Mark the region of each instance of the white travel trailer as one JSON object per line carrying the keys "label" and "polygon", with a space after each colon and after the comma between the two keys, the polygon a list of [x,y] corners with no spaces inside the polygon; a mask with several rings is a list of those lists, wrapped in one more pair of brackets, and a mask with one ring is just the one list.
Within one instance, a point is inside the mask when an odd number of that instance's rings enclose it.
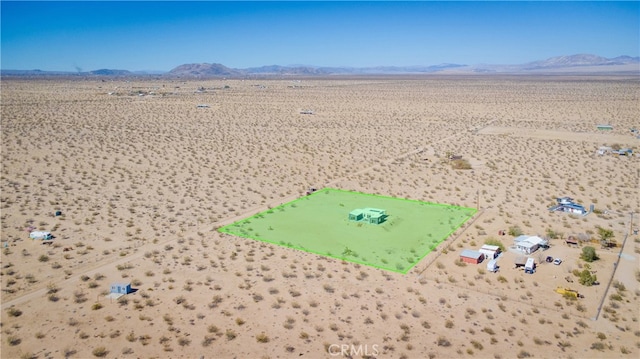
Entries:
{"label": "white travel trailer", "polygon": [[34,231],[30,233],[30,238],[36,240],[34,239],[43,240],[49,240],[53,239],[53,238],[50,232],[36,231]]}
{"label": "white travel trailer", "polygon": [[490,272],[497,272],[499,268],[498,264],[497,266],[497,260],[495,259],[491,259],[493,260],[488,261],[487,266],[487,270]]}
{"label": "white travel trailer", "polygon": [[529,257],[526,262],[525,267],[525,273],[532,274],[535,272],[535,262],[534,258]]}

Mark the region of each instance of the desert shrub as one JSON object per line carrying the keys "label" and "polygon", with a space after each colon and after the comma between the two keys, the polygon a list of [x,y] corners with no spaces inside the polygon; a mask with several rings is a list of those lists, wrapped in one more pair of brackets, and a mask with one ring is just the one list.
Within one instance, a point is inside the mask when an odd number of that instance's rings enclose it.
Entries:
{"label": "desert shrub", "polygon": [[21,343],[21,339],[18,337],[14,335],[10,335],[7,337],[7,341],[10,346],[15,346],[20,344]]}
{"label": "desert shrub", "polygon": [[445,327],[450,329],[450,327],[451,329],[454,325],[453,321],[449,320],[446,320],[445,323]]}
{"label": "desert shrub", "polygon": [[622,297],[619,293],[614,293],[609,296],[609,297],[611,300],[618,301],[622,301],[623,298]]}
{"label": "desert shrub", "polygon": [[580,274],[579,280],[580,284],[587,286],[592,286],[597,280],[597,279],[596,275],[592,274],[591,273],[588,269],[584,269]]}
{"label": "desert shrub", "polygon": [[587,262],[592,262],[600,258],[597,256],[595,248],[590,246],[585,246],[582,250],[582,252],[580,258]]}
{"label": "desert shrub", "polygon": [[620,292],[624,292],[626,289],[625,285],[617,280],[615,280],[614,282],[613,280],[612,286]]}
{"label": "desert shrub", "polygon": [[201,344],[202,344],[203,347],[207,347],[212,344],[215,339],[215,336],[209,335],[205,335],[205,336]]}
{"label": "desert shrub", "polygon": [[236,338],[237,337],[237,333],[234,331],[230,329],[227,329],[225,333],[227,340],[232,340]]}
{"label": "desert shrub", "polygon": [[467,265],[467,263],[458,258],[454,260],[454,262],[457,266],[462,267],[466,267]]}
{"label": "desert shrub", "polygon": [[495,331],[490,327],[485,327],[482,331],[490,335],[495,335]]}
{"label": "desert shrub", "polygon": [[261,343],[265,343],[269,342],[270,339],[269,338],[265,333],[261,333],[257,335],[256,334],[256,338],[257,342]]}
{"label": "desert shrub", "polygon": [[7,309],[7,314],[11,317],[19,317],[22,313],[22,311],[14,307],[11,307]]}
{"label": "desert shrub", "polygon": [[457,159],[450,162],[453,169],[460,170],[467,170],[472,168],[472,167],[468,160],[464,159]]}
{"label": "desert shrub", "polygon": [[522,229],[519,226],[515,225],[508,228],[508,234],[515,237],[522,235],[523,233]]}
{"label": "desert shrub", "polygon": [[485,240],[485,244],[490,245],[494,245],[499,247],[502,252],[506,251],[505,250],[505,245],[499,240],[495,238],[491,237]]}
{"label": "desert shrub", "polygon": [[437,345],[440,346],[447,347],[451,346],[451,345],[450,341],[446,338],[442,336],[440,336],[437,340]]}
{"label": "desert shrub", "polygon": [[108,354],[108,350],[103,346],[99,346],[101,347],[96,347],[92,352],[93,355],[97,357],[103,357],[107,355]]}
{"label": "desert shrub", "polygon": [[598,234],[600,241],[605,242],[606,242],[613,238],[614,236],[613,230],[608,229],[601,227],[598,226],[597,229]]}
{"label": "desert shrub", "polygon": [[560,237],[561,235],[562,234],[556,231],[551,228],[547,228],[545,232],[546,236],[550,238],[551,239],[556,239]]}
{"label": "desert shrub", "polygon": [[178,344],[181,346],[188,346],[191,342],[191,340],[185,337],[180,337],[178,340]]}

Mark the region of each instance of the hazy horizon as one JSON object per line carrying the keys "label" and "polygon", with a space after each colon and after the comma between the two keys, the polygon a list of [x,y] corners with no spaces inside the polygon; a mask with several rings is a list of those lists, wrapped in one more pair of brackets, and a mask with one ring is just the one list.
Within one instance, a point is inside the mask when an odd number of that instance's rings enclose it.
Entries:
{"label": "hazy horizon", "polygon": [[637,2],[311,2],[25,2],[1,1],[1,68],[21,70],[36,69],[47,71],[88,71],[105,68],[135,71],[167,71],[184,63],[218,63],[234,68],[300,64],[331,67],[415,66],[447,63],[466,64],[519,64],[562,55],[593,54],[609,58],[625,55],[640,56],[640,6]]}

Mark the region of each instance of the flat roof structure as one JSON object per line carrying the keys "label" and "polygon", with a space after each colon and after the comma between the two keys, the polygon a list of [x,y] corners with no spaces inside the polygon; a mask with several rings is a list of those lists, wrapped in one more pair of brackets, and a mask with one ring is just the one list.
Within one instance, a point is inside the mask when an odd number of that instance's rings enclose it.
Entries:
{"label": "flat roof structure", "polygon": [[477,259],[481,258],[483,255],[484,254],[478,251],[467,249],[461,251],[460,256],[463,257]]}

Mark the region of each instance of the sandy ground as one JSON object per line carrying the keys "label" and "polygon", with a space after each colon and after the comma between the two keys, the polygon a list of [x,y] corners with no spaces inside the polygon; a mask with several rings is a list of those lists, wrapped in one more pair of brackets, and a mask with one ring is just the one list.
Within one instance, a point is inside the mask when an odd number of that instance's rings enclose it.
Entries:
{"label": "sandy ground", "polygon": [[[640,222],[640,157],[597,156],[597,147],[616,144],[640,150],[630,128],[640,128],[640,82],[622,77],[450,77],[425,78],[232,80],[105,79],[45,80],[2,79],[1,284],[2,358],[116,357],[123,358],[332,358],[347,357],[412,358],[639,357],[640,236],[626,234]],[[215,228],[301,196],[310,186],[335,188],[481,208],[477,215],[405,276],[219,233]],[[550,249],[532,254],[538,262],[548,255],[564,259],[560,266],[542,262],[533,276],[513,267],[517,254],[508,250],[499,258],[500,272],[487,273],[485,263],[463,266],[456,263],[461,249],[477,249],[490,238],[511,247],[513,235],[498,236],[498,231],[518,227],[524,234],[555,235]],[[589,265],[601,285],[585,287],[572,272],[587,268],[579,248],[563,244],[568,235],[591,238],[600,258]],[[585,217],[547,211],[558,196],[569,196],[598,211]],[[114,282],[130,282],[137,291],[114,301],[105,297]],[[596,227],[611,229],[621,248],[601,249]],[[29,227],[52,232],[57,238],[47,245],[28,239]],[[453,170],[447,154],[460,155],[472,165],[470,170]],[[553,291],[558,286],[578,290],[585,297],[573,302]],[[613,124],[612,132],[597,132],[596,124]]]}

